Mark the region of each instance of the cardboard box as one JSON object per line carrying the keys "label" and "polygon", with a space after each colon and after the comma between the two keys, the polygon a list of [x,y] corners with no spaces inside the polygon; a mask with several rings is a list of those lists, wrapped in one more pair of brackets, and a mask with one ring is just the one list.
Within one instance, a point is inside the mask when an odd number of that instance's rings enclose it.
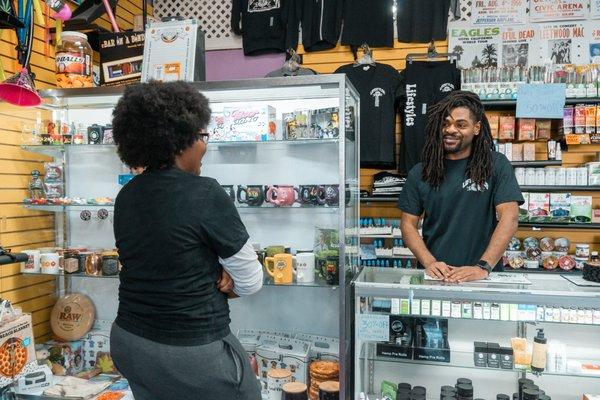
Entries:
{"label": "cardboard box", "polygon": [[390,315],[389,326],[390,338],[389,342],[377,343],[376,348],[376,352],[378,356],[406,359],[413,359],[413,341],[414,319],[409,317],[403,317]]}
{"label": "cardboard box", "polygon": [[213,111],[210,118],[209,123],[207,127],[207,131],[210,135],[210,140],[215,142],[226,141],[226,131],[227,133],[226,119],[223,112]]}
{"label": "cardboard box", "polygon": [[600,162],[590,162],[585,164],[588,170],[588,185],[591,186],[595,186],[600,185]]}
{"label": "cardboard box", "polygon": [[[0,386],[4,387],[23,376],[35,371],[37,366],[34,338],[32,328],[32,320],[30,314],[24,314],[10,322],[9,322],[0,327],[0,356],[3,361],[0,364]],[[16,359],[12,359],[13,354]]]}
{"label": "cardboard box", "polygon": [[512,161],[523,161],[524,157],[524,145],[520,143],[513,143],[512,146]]}
{"label": "cardboard box", "polygon": [[256,348],[256,358],[259,370],[259,377],[262,383],[263,388],[266,389],[267,377],[268,371],[273,368],[285,368],[290,370],[294,381],[306,383],[308,380],[308,364],[310,360],[310,343],[302,340],[271,335],[261,335],[260,341]]}
{"label": "cardboard box", "polygon": [[499,140],[511,140],[515,138],[515,117],[511,116],[499,116]]}
{"label": "cardboard box", "polygon": [[552,217],[552,221],[557,222],[570,222],[571,197],[571,193],[550,193],[550,212]]}
{"label": "cardboard box", "polygon": [[276,109],[270,106],[253,106],[249,105],[245,107],[225,107],[223,111],[225,127],[223,141],[267,141],[276,139]]}
{"label": "cardboard box", "polygon": [[523,161],[535,161],[536,157],[536,147],[535,143],[524,143],[523,146]]}
{"label": "cardboard box", "polygon": [[83,340],[69,342],[51,341],[46,344],[47,349],[50,353],[50,357],[48,358],[53,364],[57,364],[63,367],[66,371],[66,375],[74,375],[83,371],[84,369]]}
{"label": "cardboard box", "polygon": [[595,105],[587,105],[586,108],[586,124],[585,133],[588,134],[595,134],[596,132],[597,121],[596,120],[597,106]]}
{"label": "cardboard box", "polygon": [[338,338],[298,333],[295,338],[311,343],[309,355],[311,361],[318,360],[322,360],[339,361],[339,340]]}
{"label": "cardboard box", "polygon": [[310,111],[306,110],[302,110],[289,113],[285,113],[282,115],[283,127],[283,138],[287,140],[308,139],[312,138],[310,126]]}
{"label": "cardboard box", "polygon": [[571,196],[571,206],[570,217],[573,222],[586,223],[591,222],[592,216],[592,196]]}
{"label": "cardboard box", "polygon": [[493,114],[491,115],[487,115],[488,120],[490,125],[492,138],[494,139],[498,139],[499,137],[499,118],[500,118],[498,114]]}
{"label": "cardboard box", "polygon": [[83,339],[84,366],[84,370],[87,370],[95,368],[98,354],[104,352],[110,352],[110,326],[99,326],[97,323],[94,327]]}
{"label": "cardboard box", "polygon": [[536,139],[546,140],[551,139],[551,133],[552,121],[547,119],[536,119],[536,136],[535,134]]}
{"label": "cardboard box", "polygon": [[525,222],[529,220],[529,197],[530,193],[526,192],[522,193],[524,199],[524,203],[523,204],[519,206],[519,221],[521,222]]}
{"label": "cardboard box", "polygon": [[441,320],[426,318],[418,318],[415,320],[414,337],[414,345],[413,360],[419,360],[432,361],[437,362],[450,363],[451,359],[450,353],[450,349],[448,341],[448,320]]}
{"label": "cardboard box", "polygon": [[111,86],[124,85],[139,82],[141,78],[145,34],[142,32],[123,32],[115,33],[111,32],[99,34],[100,50],[100,68],[101,86]]}
{"label": "cardboard box", "polygon": [[505,154],[507,158],[509,161],[513,161],[513,145],[515,145],[511,142],[507,142],[506,144],[505,142]]}
{"label": "cardboard box", "polygon": [[550,212],[550,197],[549,193],[529,193],[529,220],[533,222],[542,222],[547,221],[551,219]]}
{"label": "cardboard box", "polygon": [[518,140],[526,141],[530,141],[535,140],[536,132],[536,123],[535,119],[525,118],[519,118],[518,121],[517,128],[518,136]]}
{"label": "cardboard box", "polygon": [[600,223],[600,209],[593,209],[592,212],[592,223]]}

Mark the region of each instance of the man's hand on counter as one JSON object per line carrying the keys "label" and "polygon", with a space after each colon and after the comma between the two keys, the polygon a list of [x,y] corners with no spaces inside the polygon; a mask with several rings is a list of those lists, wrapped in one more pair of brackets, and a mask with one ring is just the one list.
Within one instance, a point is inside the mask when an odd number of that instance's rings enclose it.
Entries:
{"label": "man's hand on counter", "polygon": [[449,266],[444,262],[435,261],[426,266],[426,271],[428,275],[436,278],[445,280],[451,273],[453,267]]}
{"label": "man's hand on counter", "polygon": [[486,270],[478,266],[464,266],[462,267],[450,267],[451,271],[444,279],[446,282],[455,283],[461,283],[470,281],[481,280],[487,278],[489,274]]}

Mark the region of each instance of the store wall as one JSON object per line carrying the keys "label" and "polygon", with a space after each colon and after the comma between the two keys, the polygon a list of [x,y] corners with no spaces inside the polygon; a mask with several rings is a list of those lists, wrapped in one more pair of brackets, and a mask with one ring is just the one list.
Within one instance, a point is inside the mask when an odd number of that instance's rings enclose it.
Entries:
{"label": "store wall", "polygon": [[[32,124],[38,119],[48,118],[50,113],[10,106],[3,103],[0,108],[0,244],[15,251],[54,245],[54,214],[25,210],[20,203],[27,195],[27,186],[31,171],[35,169],[43,171],[43,163],[51,158],[21,150],[20,145],[28,140],[28,136],[22,134],[22,128]],[[0,267],[0,297],[9,300],[24,310],[33,314],[34,332],[37,341],[47,340],[50,336],[49,316],[54,303],[55,284],[54,278],[21,276],[19,263]],[[55,87],[54,66],[54,48],[52,44],[46,45],[46,33],[44,27],[36,24],[31,65],[36,77],[37,89]],[[19,69],[16,59],[16,35],[14,31],[0,30],[0,59],[8,77]],[[116,17],[119,27],[124,30],[133,28],[134,15],[142,14],[142,0],[119,0]],[[97,21],[103,28],[110,29],[108,18],[104,17]],[[75,4],[68,3],[73,9]],[[50,18],[53,27],[55,22]]]}
{"label": "store wall", "polygon": [[281,53],[277,54],[271,54],[253,57],[248,57],[243,54],[243,50],[239,49],[231,50],[215,50],[206,52],[206,81],[212,81],[262,78],[268,73],[274,70],[281,68],[285,60],[285,55]]}
{"label": "store wall", "polygon": [[[307,53],[303,55],[304,66],[311,68],[320,73],[332,73],[340,66],[354,62],[353,56],[348,47],[339,46],[329,51],[313,53]],[[530,228],[520,228],[517,236],[522,239],[529,236],[540,237],[548,236],[553,237],[566,237],[570,239],[572,244],[571,252],[574,252],[575,243],[590,243],[593,250],[600,251],[600,232],[587,229],[547,229],[534,231]],[[406,64],[406,55],[410,53],[421,53],[427,51],[427,44],[407,44],[396,42],[393,49],[374,49],[374,58],[377,62],[389,64],[399,70],[404,69]],[[600,145],[579,145],[577,146],[569,146],[569,150],[563,153],[563,165],[567,167],[578,166],[590,161],[597,159],[600,151]],[[361,203],[361,216],[369,217],[399,218],[401,213],[392,202],[382,203]],[[373,175],[381,170],[368,169],[362,168],[360,181],[361,189],[372,190]],[[593,208],[600,208],[600,192],[573,192],[573,195],[593,195]],[[546,159],[546,145],[544,141],[536,144],[537,159]],[[401,137],[400,123],[398,117],[396,135],[396,154],[399,154],[399,145]],[[447,42],[436,42],[436,47],[439,53],[447,52]]]}

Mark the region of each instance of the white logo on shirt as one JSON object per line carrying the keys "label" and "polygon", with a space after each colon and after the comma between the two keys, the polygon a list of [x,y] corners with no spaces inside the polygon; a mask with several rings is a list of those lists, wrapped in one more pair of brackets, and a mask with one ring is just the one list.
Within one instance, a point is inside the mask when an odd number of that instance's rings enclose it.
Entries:
{"label": "white logo on shirt", "polygon": [[489,185],[486,181],[483,186],[482,188],[482,186],[471,181],[471,179],[466,179],[468,180],[464,181],[462,186],[466,191],[483,192],[489,189]]}
{"label": "white logo on shirt", "polygon": [[248,12],[263,12],[271,10],[280,8],[280,0],[248,0]]}
{"label": "white logo on shirt", "polygon": [[455,86],[451,83],[445,83],[440,87],[440,91],[443,92],[450,92],[454,90],[455,88]]}
{"label": "white logo on shirt", "polygon": [[370,95],[374,97],[375,107],[378,108],[379,108],[380,104],[380,96],[381,98],[384,94],[385,96],[385,90],[381,88],[373,88],[375,89],[371,90]]}
{"label": "white logo on shirt", "polygon": [[406,84],[406,94],[407,98],[405,108],[405,122],[406,126],[414,126],[416,116],[416,111],[415,100],[417,93],[417,84]]}

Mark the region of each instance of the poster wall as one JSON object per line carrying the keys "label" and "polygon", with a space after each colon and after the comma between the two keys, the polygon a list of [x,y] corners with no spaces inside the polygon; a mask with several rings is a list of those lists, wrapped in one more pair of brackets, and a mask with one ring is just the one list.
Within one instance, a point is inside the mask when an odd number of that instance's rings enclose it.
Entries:
{"label": "poster wall", "polygon": [[588,5],[590,0],[530,0],[530,22],[543,22],[556,21],[579,20],[586,19],[588,16]]}
{"label": "poster wall", "polygon": [[590,0],[590,19],[600,19],[600,0]]}
{"label": "poster wall", "polygon": [[527,10],[528,0],[475,0],[472,5],[472,12],[471,16],[473,25],[506,25],[523,24],[527,22]]}

